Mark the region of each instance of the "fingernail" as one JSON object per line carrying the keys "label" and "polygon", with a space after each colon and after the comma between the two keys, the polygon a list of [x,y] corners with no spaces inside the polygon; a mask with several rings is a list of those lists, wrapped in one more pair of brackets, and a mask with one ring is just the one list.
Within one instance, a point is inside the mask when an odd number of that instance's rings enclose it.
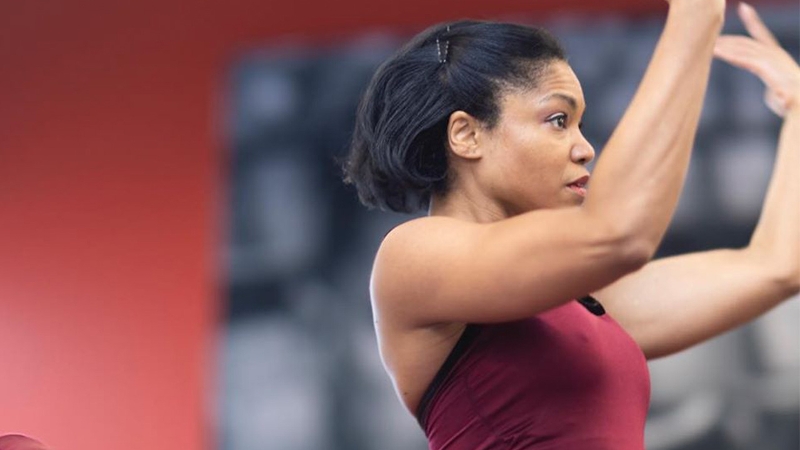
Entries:
{"label": "fingernail", "polygon": [[739,3],[739,7],[745,9],[753,10],[754,8],[749,4],[743,1]]}

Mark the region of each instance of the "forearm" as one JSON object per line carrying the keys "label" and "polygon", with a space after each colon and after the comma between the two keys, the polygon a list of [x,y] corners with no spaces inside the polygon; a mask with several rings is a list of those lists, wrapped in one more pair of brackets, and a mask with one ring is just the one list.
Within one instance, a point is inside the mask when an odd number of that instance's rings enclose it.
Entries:
{"label": "forearm", "polygon": [[685,177],[709,75],[714,43],[723,23],[723,9],[715,6],[718,2],[703,0],[672,1],[666,24],[649,66],[631,104],[606,146],[593,174],[592,184],[584,206],[590,213],[609,214],[614,221],[624,216],[623,233],[634,233],[654,251],[663,236],[676,205]]}
{"label": "forearm", "polygon": [[611,303],[610,309],[636,339],[649,357],[663,356],[686,348],[754,319],[798,292],[800,288],[800,107],[787,112],[781,132],[773,175],[769,186],[759,222],[748,247],[740,250],[719,250],[685,255],[652,262],[641,271],[622,280],[599,295]]}
{"label": "forearm", "polygon": [[718,57],[757,75],[767,86],[766,99],[771,109],[784,117],[773,176],[769,186],[759,223],[748,247],[735,250],[718,250],[678,256],[651,262],[642,269],[625,277],[595,293],[608,310],[634,337],[649,357],[663,356],[703,341],[753,319],[798,292],[800,281],[800,140],[800,68],[791,56],[780,47],[777,41],[752,8],[743,3],[739,7],[739,14],[750,36],[722,36],[718,40],[715,52]]}
{"label": "forearm", "polygon": [[752,320],[790,297],[781,285],[774,283],[771,271],[745,250],[721,249],[683,255],[653,261],[639,271],[624,278],[594,294],[610,313],[635,339],[649,359],[672,354],[704,341]]}
{"label": "forearm", "polygon": [[769,185],[759,221],[747,249],[775,273],[776,282],[784,284],[788,290],[796,292],[800,283],[800,106],[796,106],[788,112],[785,117],[780,136],[773,174]]}

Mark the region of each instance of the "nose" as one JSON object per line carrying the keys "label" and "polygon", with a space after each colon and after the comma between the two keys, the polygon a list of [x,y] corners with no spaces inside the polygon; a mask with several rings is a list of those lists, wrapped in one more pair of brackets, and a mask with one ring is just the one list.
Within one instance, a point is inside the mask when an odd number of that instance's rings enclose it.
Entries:
{"label": "nose", "polygon": [[588,141],[583,134],[579,132],[579,138],[577,143],[572,147],[570,155],[573,162],[583,165],[587,164],[593,160],[595,156],[595,151],[592,145]]}

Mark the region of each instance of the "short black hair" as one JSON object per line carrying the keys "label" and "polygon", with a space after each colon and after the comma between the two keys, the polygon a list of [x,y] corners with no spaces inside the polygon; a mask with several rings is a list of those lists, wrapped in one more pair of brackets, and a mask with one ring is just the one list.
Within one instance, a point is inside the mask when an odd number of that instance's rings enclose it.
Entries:
{"label": "short black hair", "polygon": [[447,192],[449,181],[446,146],[446,129],[451,113],[460,110],[470,114],[490,128],[496,125],[500,112],[498,102],[500,90],[511,87],[534,87],[539,72],[553,60],[565,60],[565,52],[557,40],[543,29],[508,23],[465,20],[435,25],[415,36],[377,69],[360,102],[349,153],[343,168],[346,182],[355,185],[361,202],[368,206],[400,212],[412,212],[426,207],[433,193],[441,194]]}

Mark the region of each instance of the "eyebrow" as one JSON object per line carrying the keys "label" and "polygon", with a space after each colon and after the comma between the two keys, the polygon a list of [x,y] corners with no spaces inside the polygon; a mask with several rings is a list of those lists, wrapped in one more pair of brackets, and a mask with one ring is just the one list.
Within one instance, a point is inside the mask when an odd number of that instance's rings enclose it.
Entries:
{"label": "eyebrow", "polygon": [[573,110],[578,110],[578,104],[577,100],[573,97],[569,95],[560,93],[553,93],[548,95],[547,95],[540,100],[540,104],[544,103],[554,98],[562,100],[569,104]]}

